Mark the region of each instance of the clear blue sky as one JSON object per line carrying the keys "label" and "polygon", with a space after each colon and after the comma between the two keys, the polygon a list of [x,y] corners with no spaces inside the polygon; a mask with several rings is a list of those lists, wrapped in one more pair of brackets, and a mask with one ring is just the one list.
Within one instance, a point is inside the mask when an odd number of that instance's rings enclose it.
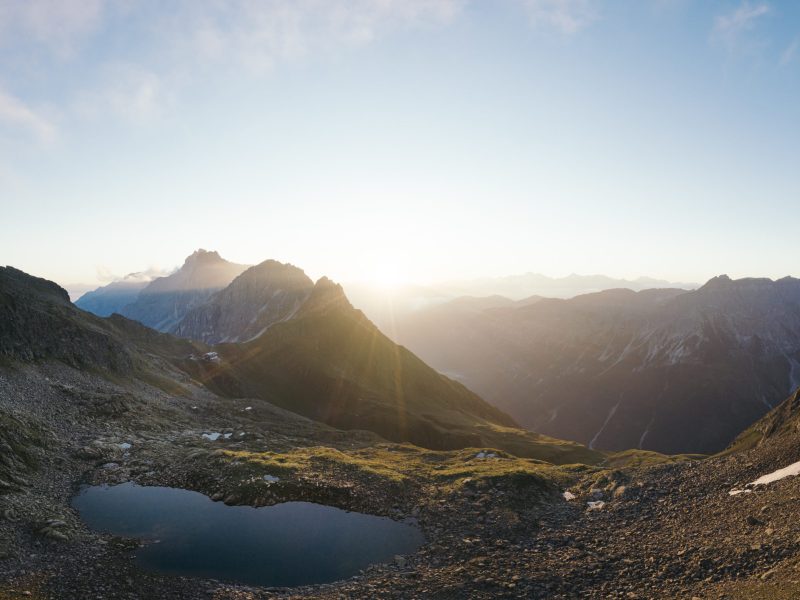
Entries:
{"label": "clear blue sky", "polygon": [[573,272],[700,281],[719,273],[772,276],[800,275],[800,2],[625,0],[301,0],[217,3],[198,1],[0,0],[0,261],[65,284],[94,283],[148,267],[171,268],[197,247],[216,249],[226,258],[251,264],[272,257],[339,280],[432,280],[535,271],[557,276]]}

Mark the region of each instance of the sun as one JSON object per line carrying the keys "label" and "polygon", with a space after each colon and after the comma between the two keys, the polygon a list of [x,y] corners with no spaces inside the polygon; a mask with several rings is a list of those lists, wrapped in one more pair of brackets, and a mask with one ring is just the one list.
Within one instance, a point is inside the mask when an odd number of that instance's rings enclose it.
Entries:
{"label": "sun", "polygon": [[408,273],[404,269],[392,264],[382,264],[367,272],[363,278],[364,282],[376,288],[389,291],[403,286],[409,283]]}
{"label": "sun", "polygon": [[375,274],[371,279],[372,284],[377,287],[388,290],[395,289],[404,285],[408,282],[407,278],[400,272],[392,270],[383,270],[380,272]]}

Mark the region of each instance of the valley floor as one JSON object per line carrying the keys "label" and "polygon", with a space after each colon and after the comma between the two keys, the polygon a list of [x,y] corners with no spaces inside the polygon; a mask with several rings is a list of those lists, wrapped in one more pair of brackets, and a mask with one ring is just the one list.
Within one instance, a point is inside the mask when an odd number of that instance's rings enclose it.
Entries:
{"label": "valley floor", "polygon": [[[479,450],[433,451],[387,442],[367,432],[341,432],[258,401],[221,399],[186,383],[189,394],[175,395],[147,384],[132,388],[57,364],[0,366],[0,415],[13,415],[31,431],[33,461],[0,460],[0,599],[167,598],[255,599],[270,598],[790,598],[800,597],[800,478],[788,478],[747,494],[729,496],[728,491],[800,458],[800,447],[791,441],[728,456],[627,467],[558,466],[497,452],[495,457],[480,457]],[[125,482],[191,488],[230,504],[266,505],[289,500],[307,500],[375,514],[417,518],[429,542],[417,553],[370,569],[339,583],[291,589],[264,589],[142,572],[132,561],[138,542],[89,531],[69,505],[80,484]],[[26,455],[18,440],[3,446],[4,453]],[[604,507],[589,511],[588,500],[604,500]],[[265,473],[281,478],[278,483],[263,482]],[[561,494],[567,489],[576,497],[568,502]],[[202,433],[223,433],[213,442]]]}

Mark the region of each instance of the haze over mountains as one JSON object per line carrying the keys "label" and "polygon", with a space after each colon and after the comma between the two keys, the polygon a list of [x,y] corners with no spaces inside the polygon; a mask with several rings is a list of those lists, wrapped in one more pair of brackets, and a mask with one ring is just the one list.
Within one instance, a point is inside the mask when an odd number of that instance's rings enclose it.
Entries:
{"label": "haze over mountains", "polygon": [[[315,283],[299,268],[270,259],[250,268],[226,262],[215,252],[197,250],[178,271],[147,284],[133,303],[120,307],[119,312],[156,329],[205,344],[219,344],[188,352],[175,364],[215,392],[226,397],[255,397],[337,427],[368,429],[394,441],[410,441],[427,447],[459,447],[489,443],[531,456],[537,453],[542,436],[520,431],[513,419],[458,383],[446,378],[382,334],[360,311],[353,308],[340,286],[323,277]],[[577,444],[563,444],[564,452],[582,452]],[[103,296],[103,288],[93,297],[92,302]]]}
{"label": "haze over mountains", "polygon": [[247,266],[232,263],[221,258],[217,253],[198,250],[188,257],[181,268],[168,276],[155,279],[144,287],[133,302],[120,308],[120,313],[161,331],[168,331],[175,327],[189,310],[200,304],[213,294],[228,285],[234,278],[245,270]]}
{"label": "haze over mountains", "polygon": [[[390,331],[394,320],[408,313],[466,296],[481,297],[494,297],[521,301],[536,296],[563,298],[609,289],[624,288],[635,290],[672,287],[690,289],[699,287],[692,283],[677,283],[646,277],[630,280],[614,278],[602,275],[572,275],[556,278],[534,273],[526,273],[512,276],[445,281],[428,285],[405,284],[388,286],[353,282],[343,284],[350,301],[384,331]],[[141,304],[148,302],[144,297],[140,306],[128,306],[135,302],[140,292],[151,283],[151,279],[142,277],[142,273],[133,273],[121,279],[83,294],[75,300],[78,306],[102,316],[117,312],[136,319],[151,310]],[[216,264],[217,275],[198,273],[194,275],[182,274],[183,283],[171,278],[179,269],[160,279],[166,279],[150,290],[153,294],[160,288],[179,287],[188,279],[206,277],[209,281],[191,284],[202,290],[204,285],[217,291],[232,281],[241,265],[234,265],[223,259],[215,252],[210,252],[200,249],[186,260],[190,263],[201,256],[206,266]],[[175,326],[174,320],[169,320],[157,328],[165,330]],[[187,311],[178,307],[181,316]]]}
{"label": "haze over mountains", "polygon": [[722,449],[745,427],[773,407],[800,384],[800,279],[731,279],[721,275],[695,291],[669,289],[640,291],[610,290],[568,299],[531,299],[528,306],[509,305],[508,301],[463,299],[408,315],[395,323],[395,338],[442,372],[454,377],[534,430],[607,449],[642,448],[668,452],[714,452]]}
{"label": "haze over mountains", "polygon": [[[385,305],[393,311],[374,320],[397,341],[445,375],[456,379],[531,430],[605,449],[639,448],[671,453],[718,451],[800,384],[800,283],[790,277],[779,281],[752,279],[733,281],[722,275],[695,291],[666,287],[647,289],[611,289],[563,299],[535,295],[517,299],[496,294],[483,297],[464,296],[447,301],[427,290],[426,304]],[[328,281],[313,282],[300,268],[270,260],[249,268],[224,261],[216,252],[196,251],[180,269],[143,287],[133,301],[111,285],[77,301],[78,307],[120,313],[159,330],[209,344],[252,342],[254,354],[271,353],[272,377],[280,378],[280,366],[292,352],[311,353],[301,333],[279,352],[278,331],[266,341],[259,338],[270,329],[301,332]],[[375,344],[387,348],[384,360],[393,352],[390,342],[333,286],[327,294],[338,309],[313,329],[321,337],[348,322],[341,333],[376,353]],[[493,282],[517,296],[535,289],[560,293],[618,283],[610,278],[572,276],[560,280],[528,275]],[[376,407],[371,415],[344,418],[357,391],[340,389],[336,417],[309,403],[303,413],[338,426],[353,427],[364,421],[379,429],[391,420]],[[328,360],[318,365],[325,381],[333,380],[332,367],[347,373],[353,347],[331,349]],[[238,349],[234,372],[250,363],[250,356]],[[636,287],[668,283],[644,279],[626,283]],[[480,281],[470,289],[481,289],[492,282]],[[380,430],[394,440],[400,433]],[[248,367],[251,376],[265,369]],[[332,393],[322,379],[317,385]],[[418,422],[420,431],[432,425]]]}
{"label": "haze over mountains", "polygon": [[569,298],[579,295],[610,289],[624,288],[636,291],[658,288],[672,288],[693,289],[699,286],[693,283],[677,283],[643,276],[633,280],[613,278],[603,275],[582,275],[574,274],[564,277],[550,277],[535,273],[526,273],[519,275],[447,281],[429,285],[397,285],[385,287],[355,283],[345,285],[348,295],[353,303],[384,331],[391,332],[395,321],[420,310],[465,297],[485,298],[494,297],[502,303],[506,300],[521,301],[539,296],[554,298]]}

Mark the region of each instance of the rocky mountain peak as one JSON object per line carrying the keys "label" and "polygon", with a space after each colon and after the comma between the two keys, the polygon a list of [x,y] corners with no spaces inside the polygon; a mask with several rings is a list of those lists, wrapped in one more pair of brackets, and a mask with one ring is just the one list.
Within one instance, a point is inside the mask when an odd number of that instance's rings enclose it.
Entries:
{"label": "rocky mountain peak", "polygon": [[145,294],[153,292],[160,293],[169,290],[198,290],[221,289],[227,285],[237,276],[247,269],[248,265],[241,265],[224,260],[216,251],[208,251],[200,249],[187,257],[182,267],[170,275],[153,280],[144,290]]}
{"label": "rocky mountain peak", "polygon": [[791,277],[785,277],[778,280],[774,280],[764,277],[760,278],[748,277],[736,279],[732,279],[727,275],[721,275],[711,279],[697,291],[720,290],[726,291],[733,290],[743,291],[775,289],[777,284],[794,284],[800,281]]}
{"label": "rocky mountain peak", "polygon": [[208,251],[202,248],[195,251],[185,259],[184,266],[193,264],[202,263],[225,262],[221,257],[217,251]]}
{"label": "rocky mountain peak", "polygon": [[237,279],[242,280],[252,280],[261,279],[271,281],[278,279],[282,280],[291,279],[301,280],[304,284],[306,283],[311,284],[311,280],[307,277],[302,269],[288,263],[282,263],[273,259],[268,259],[244,271]]}
{"label": "rocky mountain peak", "polygon": [[249,266],[230,262],[220,257],[218,253],[199,249],[189,256],[182,267],[168,276],[155,279],[142,289],[135,301],[119,310],[121,314],[160,331],[170,331],[179,323],[189,310],[204,303],[211,295],[227,286]]}
{"label": "rocky mountain peak", "polygon": [[701,287],[700,290],[717,289],[723,288],[732,283],[733,280],[726,274],[722,274],[712,278]]}
{"label": "rocky mountain peak", "polygon": [[[309,283],[309,287],[305,289],[302,301],[292,313],[290,318],[298,318],[311,315],[327,314],[333,311],[343,310],[348,311],[355,311],[341,286],[326,277],[322,277],[314,284]],[[303,277],[307,279],[306,275],[298,269]]]}
{"label": "rocky mountain peak", "polygon": [[212,296],[208,301],[198,305],[188,312],[172,331],[180,336],[212,343],[246,341],[258,337],[275,324],[292,318],[309,296],[314,284],[302,270],[292,265],[272,260],[267,260],[246,270],[233,280],[228,286]]}

